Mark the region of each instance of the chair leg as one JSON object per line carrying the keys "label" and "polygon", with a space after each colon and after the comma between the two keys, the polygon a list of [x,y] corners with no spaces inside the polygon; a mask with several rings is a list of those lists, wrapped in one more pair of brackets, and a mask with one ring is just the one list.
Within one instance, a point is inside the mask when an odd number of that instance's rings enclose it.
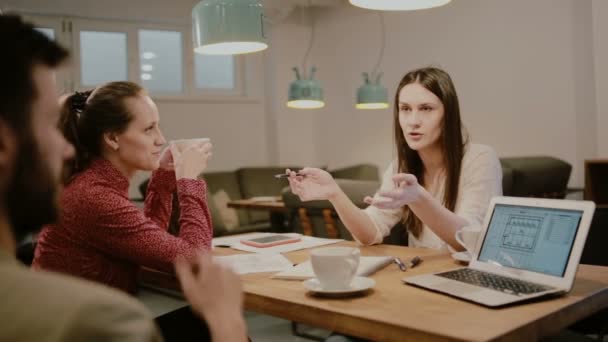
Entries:
{"label": "chair leg", "polygon": [[324,341],[325,337],[318,336],[304,332],[300,331],[298,328],[298,323],[293,321],[291,321],[291,326],[292,334],[295,336],[301,337],[317,341]]}

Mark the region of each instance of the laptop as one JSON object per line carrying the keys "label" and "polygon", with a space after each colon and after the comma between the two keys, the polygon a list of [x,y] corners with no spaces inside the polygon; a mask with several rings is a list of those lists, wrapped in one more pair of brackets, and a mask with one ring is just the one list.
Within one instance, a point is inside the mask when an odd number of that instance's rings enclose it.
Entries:
{"label": "laptop", "polygon": [[490,307],[497,307],[552,294],[564,294],[571,290],[595,208],[594,202],[512,197],[494,197],[486,215],[480,237],[473,252],[469,266],[448,271],[403,278],[404,283],[435,291]]}

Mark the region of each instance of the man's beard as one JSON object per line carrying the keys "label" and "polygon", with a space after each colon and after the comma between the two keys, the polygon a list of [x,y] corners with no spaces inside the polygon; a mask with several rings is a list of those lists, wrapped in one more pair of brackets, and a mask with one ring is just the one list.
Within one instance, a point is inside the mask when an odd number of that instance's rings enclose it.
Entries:
{"label": "man's beard", "polygon": [[24,139],[19,150],[19,155],[16,159],[12,178],[8,186],[6,202],[8,210],[8,214],[15,239],[19,243],[29,234],[39,231],[43,225],[54,223],[58,216],[57,192],[58,186],[48,165],[45,165],[45,159],[40,155],[40,151],[30,139]]}

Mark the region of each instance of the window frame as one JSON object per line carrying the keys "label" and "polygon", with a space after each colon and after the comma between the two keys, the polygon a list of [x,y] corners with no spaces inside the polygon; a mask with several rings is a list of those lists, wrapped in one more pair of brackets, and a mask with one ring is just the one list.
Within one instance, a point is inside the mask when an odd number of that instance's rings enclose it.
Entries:
{"label": "window frame", "polygon": [[135,51],[130,46],[134,38],[132,27],[117,28],[114,22],[110,22],[77,18],[70,19],[73,45],[72,44],[73,76],[73,85],[75,91],[81,91],[91,89],[96,86],[81,84],[82,76],[81,70],[82,66],[82,61],[80,51],[81,44],[80,39],[80,31],[86,31],[109,32],[124,33],[126,36],[126,54],[127,58],[126,63],[127,70],[126,71],[127,80],[139,82],[139,78],[134,78],[135,74],[135,70],[133,64],[134,55]]}
{"label": "window frame", "polygon": [[140,71],[139,30],[170,31],[181,33],[182,41],[182,91],[178,93],[160,92],[150,92],[150,96],[155,100],[161,102],[239,103],[249,103],[261,101],[257,97],[253,96],[247,86],[246,78],[247,72],[247,55],[234,55],[234,89],[197,88],[195,81],[195,53],[193,48],[192,29],[190,25],[152,22],[133,20],[121,20],[105,18],[97,18],[51,15],[44,15],[24,13],[24,18],[33,23],[37,27],[46,27],[54,29],[56,34],[56,40],[71,51],[71,61],[70,66],[62,69],[58,75],[58,84],[63,92],[82,91],[93,87],[81,84],[80,31],[120,32],[126,34],[127,64],[127,80],[141,84]]}

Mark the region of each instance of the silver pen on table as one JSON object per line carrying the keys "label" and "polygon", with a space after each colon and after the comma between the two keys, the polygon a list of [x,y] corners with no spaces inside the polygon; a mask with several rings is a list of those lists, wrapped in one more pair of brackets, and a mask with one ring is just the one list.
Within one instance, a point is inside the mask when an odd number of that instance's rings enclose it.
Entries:
{"label": "silver pen on table", "polygon": [[394,257],[393,261],[397,264],[400,270],[404,272],[409,268],[407,267],[412,268],[418,265],[422,262],[422,258],[420,256],[416,256],[410,260],[407,265],[398,257]]}
{"label": "silver pen on table", "polygon": [[407,268],[406,266],[399,257],[394,257],[393,261],[396,263],[401,271],[405,272]]}

